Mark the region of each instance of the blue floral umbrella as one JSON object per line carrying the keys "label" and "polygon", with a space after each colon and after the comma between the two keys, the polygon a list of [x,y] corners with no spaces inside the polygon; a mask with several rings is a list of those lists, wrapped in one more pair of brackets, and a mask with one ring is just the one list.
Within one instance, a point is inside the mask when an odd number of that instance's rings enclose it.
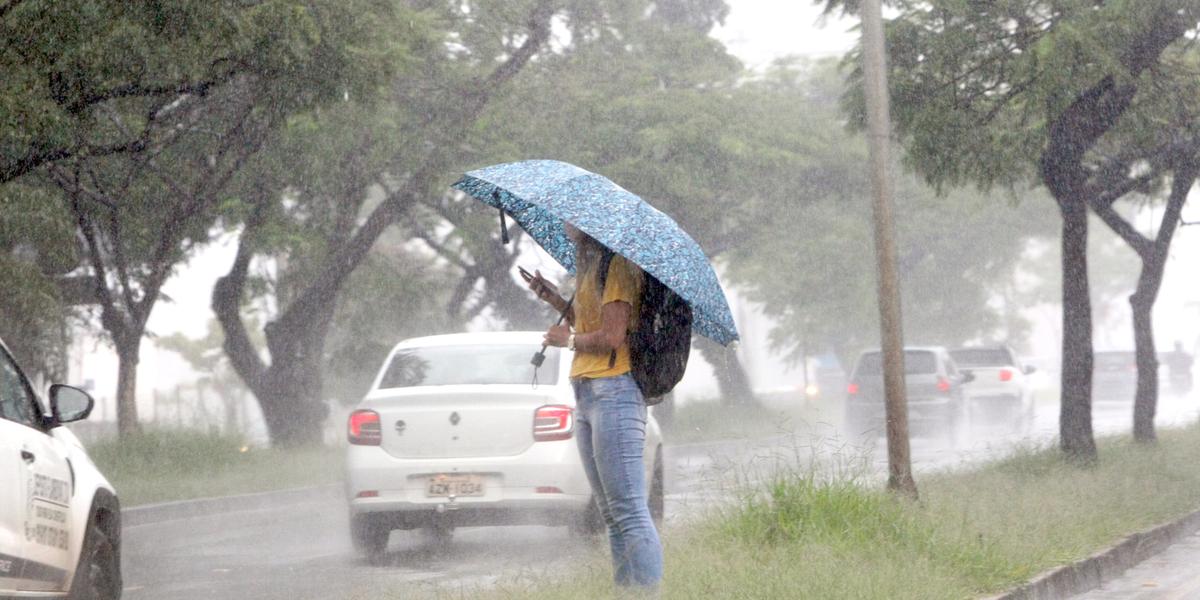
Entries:
{"label": "blue floral umbrella", "polygon": [[466,173],[453,187],[511,215],[543,248],[572,273],[575,269],[574,246],[566,235],[563,222],[569,222],[615,252],[627,258],[672,290],[692,307],[694,331],[725,345],[737,340],[738,334],[726,299],[715,274],[700,246],[668,216],[608,179],[565,162],[549,160],[532,160],[496,165]]}

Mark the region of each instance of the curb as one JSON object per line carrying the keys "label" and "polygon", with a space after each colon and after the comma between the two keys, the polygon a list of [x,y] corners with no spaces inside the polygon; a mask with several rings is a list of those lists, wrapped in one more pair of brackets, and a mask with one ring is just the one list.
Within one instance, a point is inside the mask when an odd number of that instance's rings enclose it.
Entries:
{"label": "curb", "polygon": [[1163,551],[1172,544],[1200,529],[1200,509],[1179,519],[1129,536],[1114,546],[1073,563],[1044,572],[1027,583],[1005,593],[987,598],[986,600],[1058,600],[1098,588],[1105,582],[1117,577],[1130,568]]}
{"label": "curb", "polygon": [[295,504],[313,500],[315,498],[342,498],[342,484],[327,484],[323,485],[264,492],[174,501],[142,505],[121,509],[122,525],[127,527],[232,512],[263,509],[284,504]]}

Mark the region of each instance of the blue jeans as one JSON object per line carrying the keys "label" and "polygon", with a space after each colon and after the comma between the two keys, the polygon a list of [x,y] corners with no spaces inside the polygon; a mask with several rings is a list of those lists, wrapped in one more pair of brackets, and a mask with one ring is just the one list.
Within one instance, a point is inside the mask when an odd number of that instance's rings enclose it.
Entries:
{"label": "blue jeans", "polygon": [[663,564],[661,543],[649,510],[643,451],[646,436],[647,408],[637,384],[629,374],[613,377],[575,380],[573,384],[576,398],[577,442],[585,472],[608,530],[616,584],[623,586],[656,587],[662,578]]}

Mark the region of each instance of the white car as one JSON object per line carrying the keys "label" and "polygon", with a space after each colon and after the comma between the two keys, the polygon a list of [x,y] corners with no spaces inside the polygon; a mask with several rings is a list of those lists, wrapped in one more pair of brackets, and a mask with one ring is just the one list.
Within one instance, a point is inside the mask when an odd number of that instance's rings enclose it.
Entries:
{"label": "white car", "polygon": [[[384,556],[391,530],[426,528],[443,542],[455,526],[521,525],[526,524],[575,526],[586,532],[603,529],[576,448],[573,391],[568,378],[572,355],[566,350],[548,347],[543,365],[535,371],[530,359],[541,348],[542,332],[506,332],[445,335],[405,340],[392,349],[368,394],[348,419],[347,490],[351,516],[351,535],[357,549],[372,561]],[[652,516],[661,520],[663,496],[662,445],[658,425],[649,417],[644,458]]]}
{"label": "white car", "polygon": [[120,565],[120,513],[115,490],[93,464],[79,440],[62,424],[86,418],[95,404],[85,391],[57,384],[50,387],[50,409],[48,413],[6,347],[0,341],[0,597],[33,598],[69,598],[81,600],[116,600],[122,593]]}
{"label": "white car", "polygon": [[969,417],[973,425],[999,425],[1018,431],[1027,431],[1033,424],[1035,407],[1030,375],[1036,371],[1035,367],[1021,363],[1013,349],[1004,346],[988,347],[966,347],[952,350],[951,354],[961,370],[974,373],[974,380],[965,385]]}

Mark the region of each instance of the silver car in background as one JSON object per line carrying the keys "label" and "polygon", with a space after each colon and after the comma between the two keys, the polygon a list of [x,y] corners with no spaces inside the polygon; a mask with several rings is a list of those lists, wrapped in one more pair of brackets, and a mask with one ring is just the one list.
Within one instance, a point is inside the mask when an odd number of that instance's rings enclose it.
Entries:
{"label": "silver car in background", "polygon": [[[910,431],[914,437],[941,437],[951,444],[957,444],[964,429],[966,418],[963,385],[973,379],[971,374],[961,372],[946,349],[941,347],[909,347],[904,349],[905,375]],[[845,412],[845,430],[852,438],[868,434],[882,435],[884,431],[885,410],[883,380],[882,355],[878,350],[861,353],[848,382]]]}

